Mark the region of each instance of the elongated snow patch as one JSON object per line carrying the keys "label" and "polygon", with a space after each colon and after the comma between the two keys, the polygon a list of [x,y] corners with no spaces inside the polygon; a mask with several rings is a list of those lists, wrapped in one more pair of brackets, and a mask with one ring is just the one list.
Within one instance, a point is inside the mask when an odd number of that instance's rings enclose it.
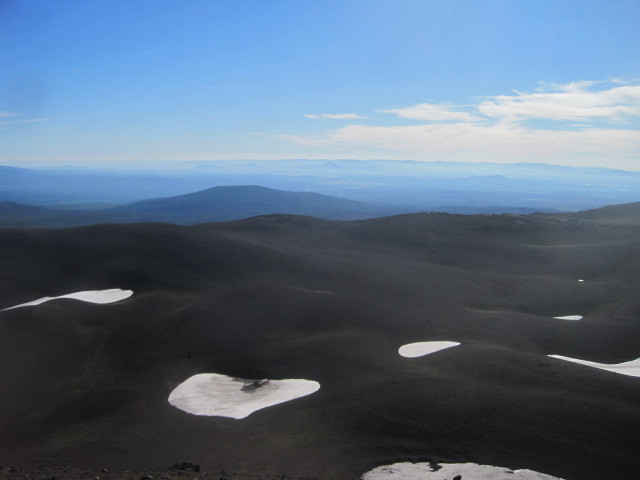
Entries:
{"label": "elongated snow patch", "polygon": [[420,342],[408,344],[401,346],[398,351],[401,356],[409,358],[419,357],[445,349],[460,345],[460,342],[444,341],[433,341],[429,342]]}
{"label": "elongated snow patch", "polygon": [[360,480],[450,480],[459,474],[463,480],[562,480],[562,479],[530,470],[511,470],[507,468],[470,463],[454,464],[439,464],[435,469],[428,463],[415,463],[403,462],[376,468],[364,474]]}
{"label": "elongated snow patch", "polygon": [[73,293],[55,297],[45,297],[29,302],[3,309],[2,311],[23,307],[40,305],[41,304],[52,300],[68,298],[97,304],[104,304],[113,303],[130,297],[134,292],[130,290],[114,289],[106,289],[108,290],[89,291],[85,291]]}
{"label": "elongated snow patch", "polygon": [[580,315],[569,315],[565,316],[557,316],[552,318],[556,319],[573,321],[578,321],[582,319],[583,317]]}
{"label": "elongated snow patch", "polygon": [[171,393],[168,400],[171,405],[193,415],[220,416],[238,419],[245,418],[257,410],[299,398],[316,392],[321,387],[318,382],[302,379],[268,380],[251,380],[229,377],[225,375],[205,373],[194,375],[176,387]]}
{"label": "elongated snow patch", "polygon": [[557,355],[548,355],[551,357],[584,365],[620,374],[631,376],[640,377],[640,358],[627,362],[616,364],[606,364],[594,362]]}

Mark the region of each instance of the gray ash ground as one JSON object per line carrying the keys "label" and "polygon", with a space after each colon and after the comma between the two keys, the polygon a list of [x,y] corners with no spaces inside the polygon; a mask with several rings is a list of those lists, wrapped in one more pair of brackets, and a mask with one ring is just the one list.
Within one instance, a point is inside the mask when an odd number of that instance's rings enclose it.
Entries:
{"label": "gray ash ground", "polygon": [[5,480],[178,480],[197,480],[201,479],[216,480],[315,480],[317,477],[293,477],[284,474],[267,476],[263,475],[256,475],[248,476],[225,471],[201,471],[200,465],[184,462],[165,469],[153,470],[134,470],[114,471],[106,467],[100,470],[95,470],[68,466],[64,467],[40,468],[27,468],[7,466],[0,466],[0,479]]}
{"label": "gray ash ground", "polygon": [[[73,229],[0,229],[0,308],[71,292],[121,288],[136,294],[114,304],[98,305],[66,299],[0,313],[0,465],[30,467],[26,470],[2,470],[0,478],[124,480],[183,478],[354,480],[377,466],[405,462],[474,463],[532,470],[568,480],[639,479],[640,379],[548,357],[553,354],[605,363],[626,362],[640,357],[640,202],[622,225],[618,211],[584,219],[574,216],[552,216],[412,214],[355,222],[337,222],[283,215],[187,227],[163,224],[100,225]],[[251,380],[236,387],[258,387],[261,379],[312,379],[323,386],[316,394],[259,410],[242,420],[188,414],[167,402],[172,391],[186,379],[206,371]],[[456,341],[462,345],[419,358],[401,358],[397,348],[412,342]],[[173,463],[187,460],[201,465],[201,471],[169,469]],[[551,316],[580,313],[585,320],[570,323]],[[69,465],[84,470],[52,468]]]}

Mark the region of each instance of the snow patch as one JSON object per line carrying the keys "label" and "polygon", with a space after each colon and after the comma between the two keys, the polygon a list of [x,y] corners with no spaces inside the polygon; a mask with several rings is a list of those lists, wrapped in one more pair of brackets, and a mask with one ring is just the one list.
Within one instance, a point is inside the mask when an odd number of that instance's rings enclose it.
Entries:
{"label": "snow patch", "polygon": [[460,345],[460,342],[444,341],[432,341],[430,342],[418,342],[404,345],[399,348],[398,352],[402,357],[413,358],[423,356],[429,354],[445,349]]}
{"label": "snow patch", "polygon": [[2,311],[23,307],[40,305],[41,304],[52,300],[68,298],[96,304],[104,304],[113,303],[130,297],[134,292],[130,290],[114,289],[106,289],[108,290],[89,291],[85,291],[73,293],[55,297],[45,297],[29,302],[3,309]]}
{"label": "snow patch", "polygon": [[173,406],[191,414],[209,416],[222,416],[237,419],[245,418],[257,410],[299,398],[316,392],[321,387],[318,382],[302,379],[268,380],[251,380],[235,378],[220,374],[203,373],[194,375],[176,387],[169,396],[168,401]]}
{"label": "snow patch", "polygon": [[463,480],[562,480],[562,479],[530,470],[511,470],[507,468],[471,463],[443,464],[417,463],[403,462],[376,468],[364,474],[360,480],[450,480],[460,475]]}
{"label": "snow patch", "polygon": [[569,315],[565,316],[561,316],[553,317],[555,319],[566,320],[573,321],[577,321],[582,319],[583,317],[580,315]]}
{"label": "snow patch", "polygon": [[640,377],[640,358],[627,362],[615,364],[606,364],[594,362],[557,355],[549,355],[550,357],[572,362],[620,374],[631,376]]}

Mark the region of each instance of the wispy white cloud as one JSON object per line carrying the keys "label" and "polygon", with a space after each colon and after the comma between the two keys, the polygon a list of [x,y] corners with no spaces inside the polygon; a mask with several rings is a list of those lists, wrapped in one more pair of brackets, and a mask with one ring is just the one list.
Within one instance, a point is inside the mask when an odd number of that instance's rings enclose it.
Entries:
{"label": "wispy white cloud", "polygon": [[0,125],[8,125],[30,123],[37,123],[45,121],[45,119],[39,118],[34,119],[24,118],[19,118],[23,116],[23,115],[19,113],[12,112],[0,111]]}
{"label": "wispy white cloud", "polygon": [[340,113],[338,114],[305,114],[304,117],[311,119],[363,119],[367,117],[352,113]]}
{"label": "wispy white cloud", "polygon": [[563,85],[548,85],[533,93],[525,93],[515,92],[515,95],[504,95],[492,97],[478,104],[477,109],[480,114],[491,118],[516,121],[530,119],[545,119],[563,121],[583,121],[591,119],[601,119],[615,122],[619,122],[640,115],[640,85],[627,85],[598,90],[591,88],[600,82],[576,82]]}
{"label": "wispy white cloud", "polygon": [[[387,126],[375,126],[353,123],[338,129],[313,136],[287,136],[288,140],[300,145],[315,147],[326,147],[335,151],[377,151],[381,155],[420,159],[440,158],[474,161],[533,161],[575,164],[607,165],[613,160],[640,165],[640,130],[636,122],[640,116],[640,85],[636,82],[622,84],[610,80],[606,82],[577,82],[566,84],[541,84],[539,88],[530,93],[515,92],[511,94],[483,98],[474,105],[457,106],[422,103],[408,107],[379,111],[395,115],[388,118]],[[398,124],[398,117],[420,121],[415,125]],[[535,122],[531,120],[554,120],[552,124]]]}
{"label": "wispy white cloud", "polygon": [[617,84],[635,84],[639,82],[640,82],[640,78],[632,78],[616,77],[612,77],[614,78],[610,78],[610,81]]}
{"label": "wispy white cloud", "polygon": [[17,124],[38,123],[46,121],[44,120],[46,119],[39,118],[37,119],[27,119],[8,121],[0,121],[0,125],[9,125]]}
{"label": "wispy white cloud", "polygon": [[471,122],[480,120],[480,118],[466,111],[458,111],[454,110],[449,106],[425,103],[397,109],[383,110],[383,112],[394,114],[401,118],[418,120],[442,122],[442,121],[459,122]]}

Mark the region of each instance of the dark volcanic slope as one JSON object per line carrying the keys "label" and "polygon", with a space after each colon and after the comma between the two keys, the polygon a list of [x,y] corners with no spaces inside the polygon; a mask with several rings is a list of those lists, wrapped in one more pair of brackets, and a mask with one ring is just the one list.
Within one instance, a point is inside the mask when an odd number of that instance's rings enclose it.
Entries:
{"label": "dark volcanic slope", "polygon": [[571,214],[555,214],[556,218],[561,218],[593,222],[596,223],[622,225],[640,225],[640,202],[606,206],[601,208],[582,211]]}
{"label": "dark volcanic slope", "polygon": [[386,208],[342,198],[309,192],[293,192],[273,189],[257,186],[219,186],[189,194],[145,200],[105,209],[95,210],[62,210],[5,202],[0,203],[0,226],[14,228],[56,228],[108,223],[162,222],[184,225],[207,222],[216,222],[242,219],[260,215],[277,213],[296,214],[336,220],[351,220],[377,217],[396,212]]}
{"label": "dark volcanic slope", "polygon": [[[418,214],[344,223],[292,216],[267,216],[226,224],[206,224],[187,227],[151,224],[96,226],[65,230],[5,230],[0,232],[0,309],[38,298],[91,289],[119,288],[135,290],[132,298],[104,307],[66,299],[0,313],[0,464],[69,465],[130,469],[159,468],[186,460],[200,464],[204,469],[251,474],[255,479],[269,474],[322,479],[354,479],[374,466],[402,461],[472,462],[538,470],[570,480],[636,479],[639,470],[640,380],[546,357],[557,354],[603,362],[622,362],[640,357],[640,227],[597,225],[570,219],[538,216]],[[313,395],[256,412],[244,420],[189,415],[167,404],[171,390],[191,375],[205,372],[256,379],[306,378],[320,382],[322,388]],[[422,358],[401,358],[396,351],[403,343],[450,339],[463,345]],[[583,314],[579,323],[552,319],[555,315]]]}

